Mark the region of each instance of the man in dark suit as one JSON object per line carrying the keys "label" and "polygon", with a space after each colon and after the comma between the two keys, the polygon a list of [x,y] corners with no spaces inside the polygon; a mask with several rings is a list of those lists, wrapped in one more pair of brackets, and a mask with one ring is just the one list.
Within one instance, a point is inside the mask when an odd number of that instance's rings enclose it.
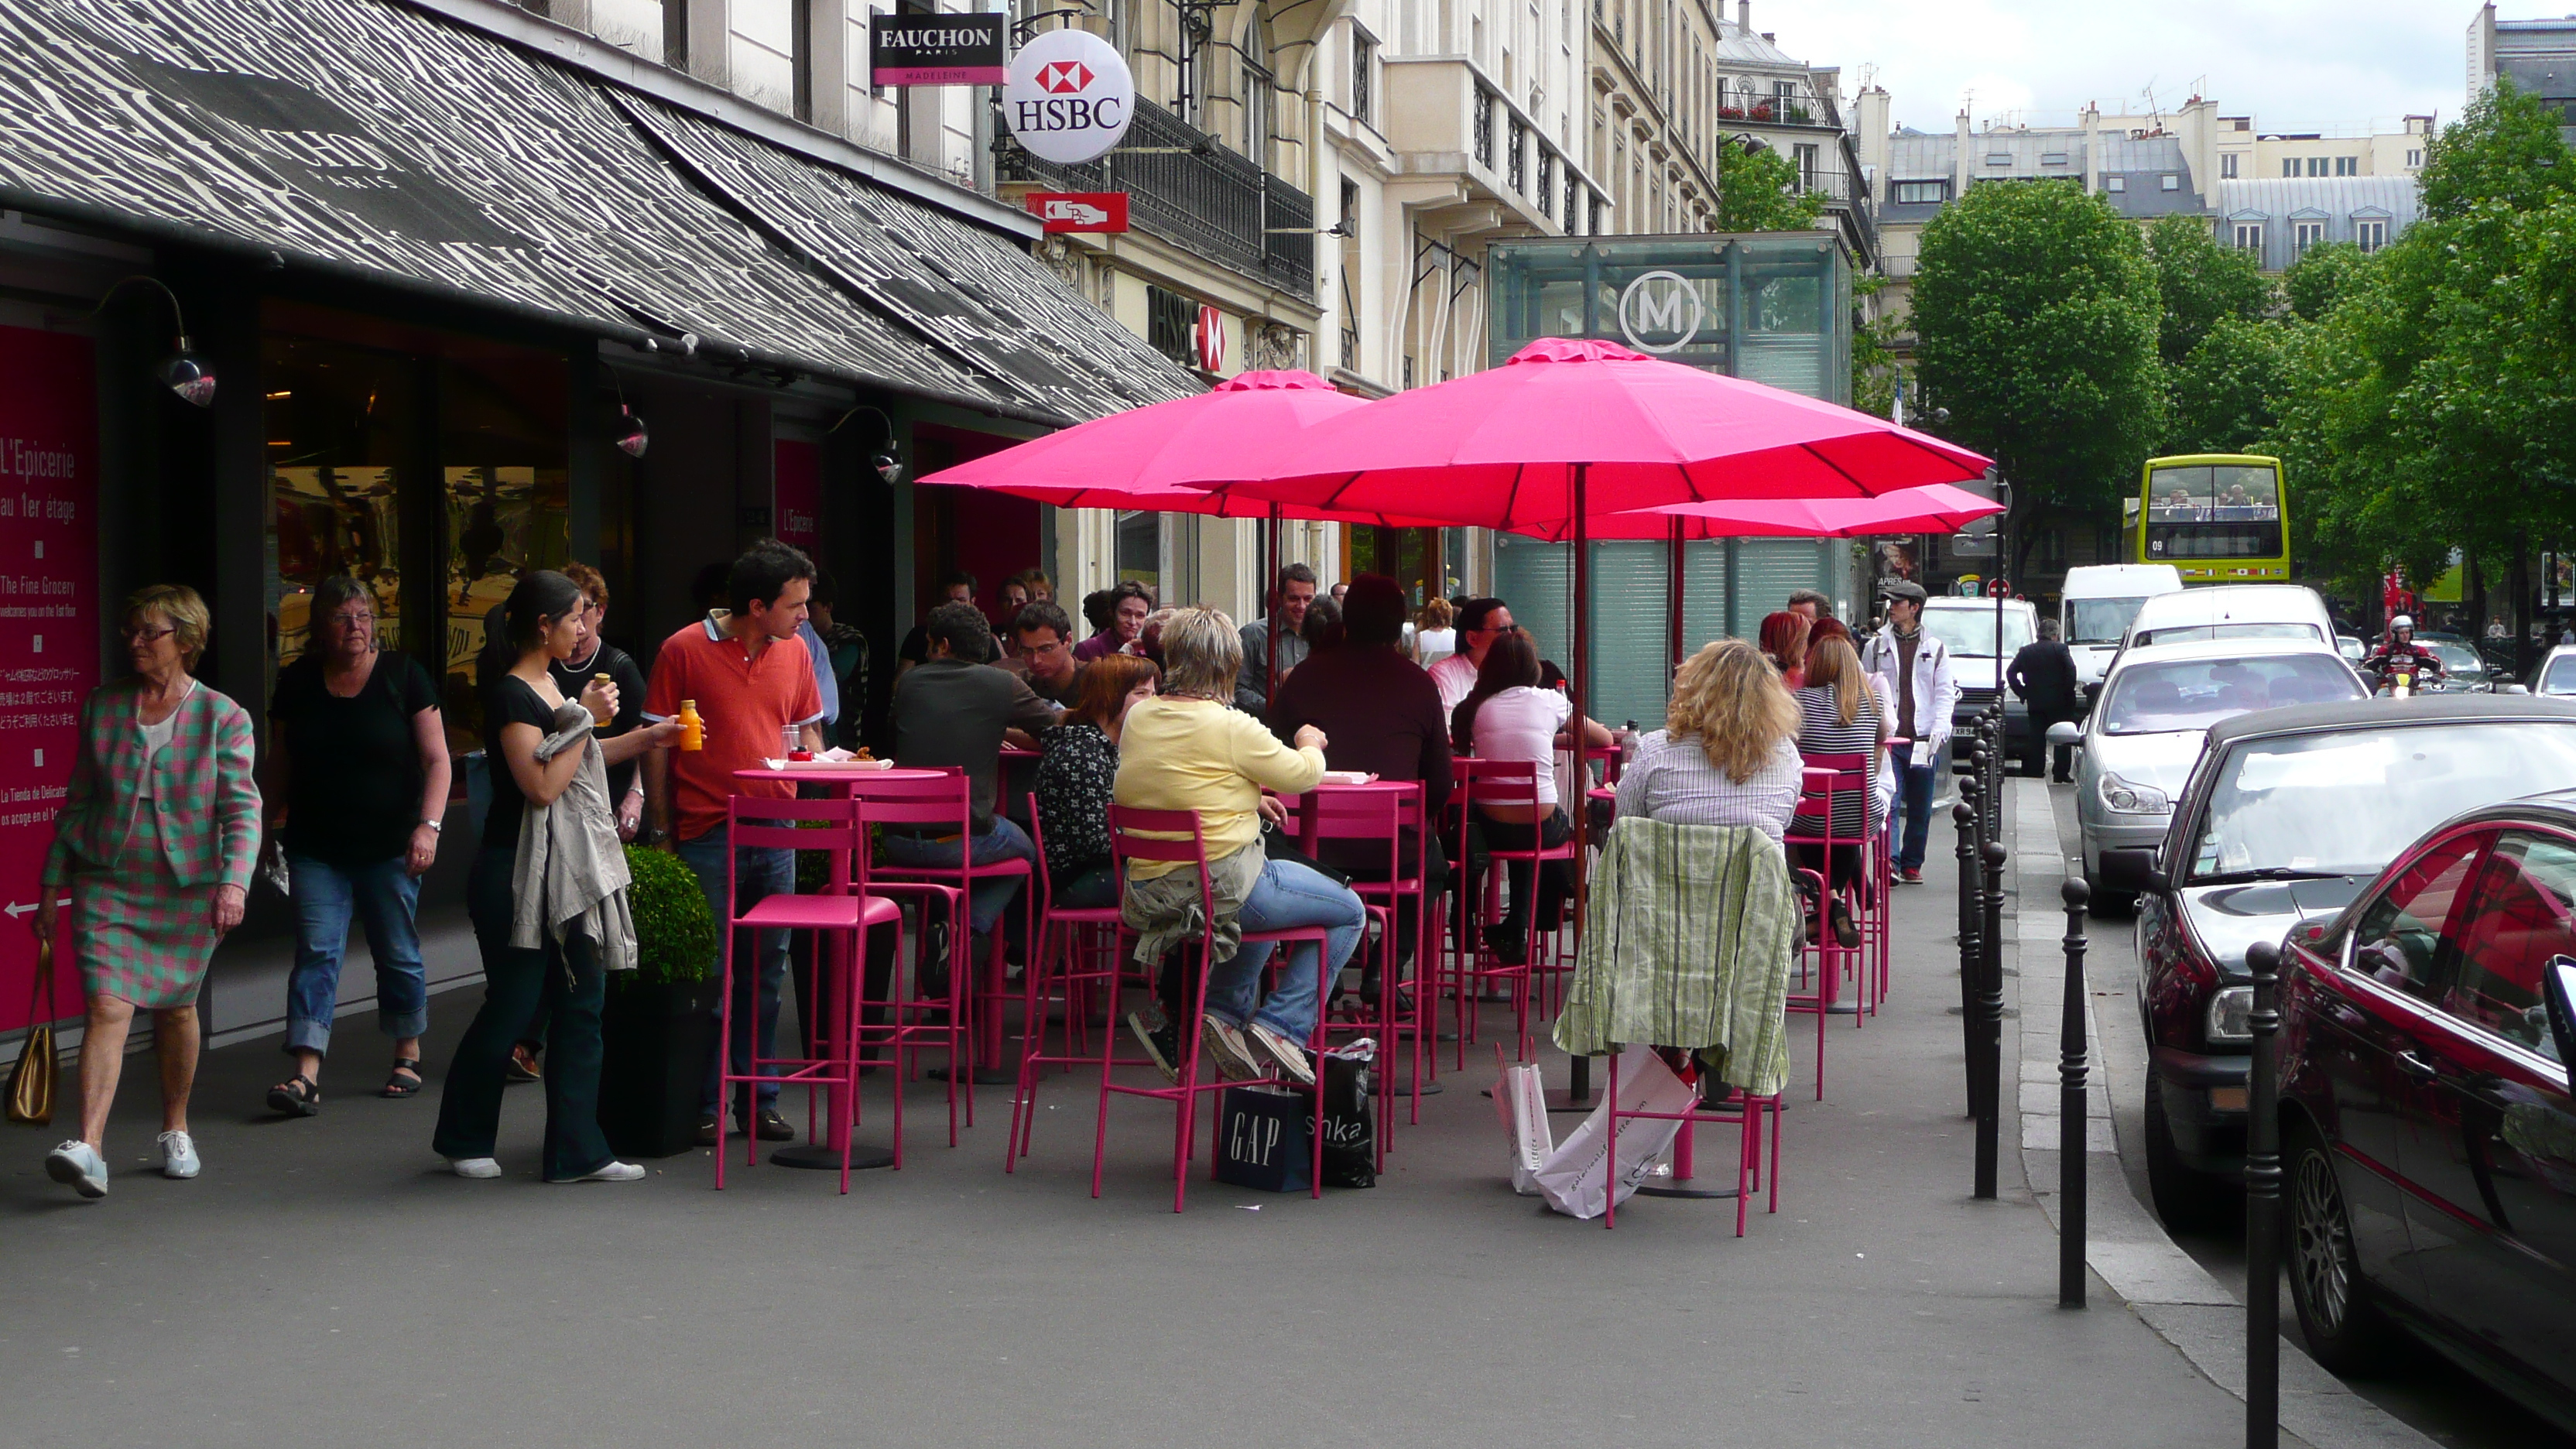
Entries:
{"label": "man in dark suit", "polygon": [[[2081,715],[2077,668],[2069,649],[2059,639],[2059,624],[2053,619],[2041,619],[2038,624],[2039,640],[2018,650],[2005,675],[2012,690],[2027,706],[2029,731],[2026,773],[2038,776],[2049,753],[2045,738],[2048,727],[2056,722],[2077,720]],[[2059,783],[2070,782],[2072,747],[2056,747],[2052,778]]]}

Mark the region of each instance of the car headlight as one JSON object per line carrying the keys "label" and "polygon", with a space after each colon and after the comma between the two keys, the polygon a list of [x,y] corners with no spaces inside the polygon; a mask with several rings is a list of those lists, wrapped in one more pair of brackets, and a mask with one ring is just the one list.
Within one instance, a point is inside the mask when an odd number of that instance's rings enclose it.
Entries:
{"label": "car headlight", "polygon": [[2206,1012],[2205,1039],[2212,1044],[2250,1044],[2253,1038],[2250,1021],[2253,1004],[2253,989],[2250,985],[2223,988],[2210,999]]}
{"label": "car headlight", "polygon": [[2117,774],[2105,771],[2100,778],[2098,792],[2103,805],[2114,813],[2149,815],[2165,815],[2171,813],[2171,801],[2164,792],[2153,787],[2127,781]]}

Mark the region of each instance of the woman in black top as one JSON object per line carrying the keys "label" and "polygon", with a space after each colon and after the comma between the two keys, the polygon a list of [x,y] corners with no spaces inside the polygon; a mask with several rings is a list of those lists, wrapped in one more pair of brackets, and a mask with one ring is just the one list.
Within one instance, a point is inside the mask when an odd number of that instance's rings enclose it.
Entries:
{"label": "woman in black top", "polygon": [[1118,742],[1126,710],[1134,702],[1156,694],[1161,672],[1151,661],[1131,655],[1111,655],[1087,665],[1077,681],[1077,696],[1057,728],[1042,736],[1044,753],[1035,777],[1036,808],[1044,842],[1051,905],[1068,908],[1102,908],[1118,904],[1119,896],[1107,819],[1119,763]]}
{"label": "woman in black top", "polygon": [[[553,1182],[639,1179],[643,1169],[614,1159],[596,1122],[604,977],[596,950],[580,934],[537,948],[513,948],[514,869],[529,800],[549,807],[581,798],[567,792],[590,747],[611,767],[668,743],[679,733],[677,721],[665,721],[542,760],[536,758],[565,701],[549,670],[580,647],[584,601],[577,586],[560,572],[539,569],[521,577],[504,607],[516,662],[486,692],[485,746],[490,765],[491,800],[468,888],[468,906],[487,976],[486,998],[459,1046],[445,1083],[434,1145],[460,1177],[493,1178],[501,1173],[493,1154],[507,1062],[515,1041],[542,1002],[550,1047],[543,1176]],[[615,684],[593,681],[579,699],[594,717],[613,715],[621,701]]]}
{"label": "woman in black top", "polygon": [[268,1090],[268,1106],[294,1116],[318,1112],[320,1066],[329,1049],[341,968],[353,915],[364,924],[375,968],[380,1029],[394,1040],[392,1069],[381,1096],[410,1098],[421,1090],[419,1040],[427,1021],[425,981],[415,920],[420,876],[434,863],[450,785],[450,767],[435,685],[416,659],[378,645],[373,592],[354,577],[324,579],[308,598],[313,646],[278,674],[271,705],[272,731],[264,796],[270,803],[268,828],[284,845],[297,931],[296,956],[289,979],[286,1051],[295,1058],[296,1074]]}

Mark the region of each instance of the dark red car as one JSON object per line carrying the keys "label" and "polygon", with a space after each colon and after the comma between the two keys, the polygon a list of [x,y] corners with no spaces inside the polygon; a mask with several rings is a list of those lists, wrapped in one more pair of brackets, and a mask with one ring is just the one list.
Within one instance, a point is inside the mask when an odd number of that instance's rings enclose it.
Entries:
{"label": "dark red car", "polygon": [[2567,1063],[2576,1058],[2569,992],[2576,987],[2576,790],[2470,810],[2412,844],[2333,921],[2294,929],[2283,953],[2281,1038],[2285,1244],[2299,1320],[2315,1358],[2337,1373],[2367,1367],[2400,1325],[2546,1417],[2576,1431],[2576,1102],[2571,1102]]}

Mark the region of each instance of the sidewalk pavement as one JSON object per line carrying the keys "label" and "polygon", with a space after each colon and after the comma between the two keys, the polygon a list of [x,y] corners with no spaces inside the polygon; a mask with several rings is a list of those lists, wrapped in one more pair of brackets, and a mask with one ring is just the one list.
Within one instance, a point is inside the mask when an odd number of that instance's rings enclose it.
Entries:
{"label": "sidewalk pavement", "polygon": [[[437,998],[428,1055],[434,1091],[407,1103],[367,1098],[384,1065],[370,1020],[343,1021],[320,1118],[278,1122],[258,1102],[285,1065],[272,1040],[210,1052],[197,1097],[203,1178],[178,1184],[144,1171],[153,1129],[148,1064],[133,1061],[111,1135],[112,1196],[89,1204],[43,1179],[38,1159],[55,1134],[0,1135],[0,1229],[14,1308],[0,1319],[0,1440],[15,1446],[608,1444],[1204,1444],[2045,1446],[2221,1445],[2240,1435],[2242,1406],[2098,1284],[2091,1312],[2055,1307],[2056,1236],[2009,1152],[2001,1201],[1971,1201],[1947,851],[1936,851],[1927,886],[1897,895],[1895,992],[1880,1016],[1830,1023],[1826,1101],[1792,1085],[1780,1207],[1733,1238],[1731,1203],[1638,1198],[1612,1231],[1554,1216],[1507,1189],[1503,1133],[1486,1098],[1498,1006],[1466,1072],[1403,1128],[1378,1188],[1312,1200],[1193,1182],[1186,1215],[1168,1213],[1169,1113],[1131,1102],[1113,1109],[1106,1195],[1087,1196],[1093,1095],[1078,1077],[1049,1079],[1032,1159],[1002,1174],[1007,1093],[981,1091],[977,1126],[945,1149],[932,1087],[915,1087],[907,1169],[858,1175],[845,1199],[827,1174],[758,1167],[714,1193],[703,1152],[660,1161],[644,1183],[550,1187],[535,1182],[539,1089],[510,1093],[497,1182],[448,1177],[427,1150],[438,1082],[477,992]],[[1797,1083],[1812,1082],[1813,1019],[1793,1017]],[[886,1083],[871,1081],[863,1138],[886,1130]]]}

